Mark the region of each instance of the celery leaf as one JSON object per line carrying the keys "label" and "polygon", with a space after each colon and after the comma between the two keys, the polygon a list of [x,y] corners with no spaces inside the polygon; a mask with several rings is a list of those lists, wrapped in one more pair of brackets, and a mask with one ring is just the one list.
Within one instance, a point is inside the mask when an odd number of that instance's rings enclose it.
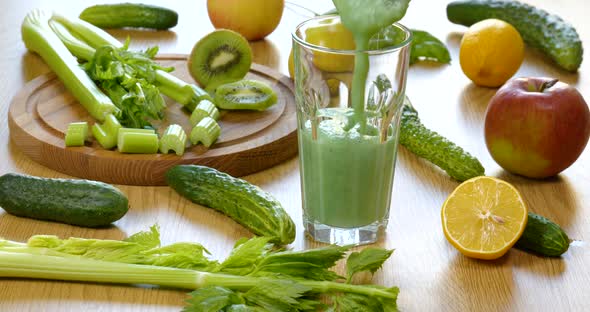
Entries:
{"label": "celery leaf", "polygon": [[221,311],[225,308],[237,304],[242,304],[243,300],[233,291],[223,287],[215,286],[211,286],[202,288],[201,288],[190,293],[190,298],[186,300],[187,304],[182,311],[185,312],[214,312]]}
{"label": "celery leaf", "polygon": [[287,276],[317,280],[327,280],[332,281],[341,277],[329,269],[335,266],[336,262],[342,258],[344,254],[351,247],[331,246],[327,247],[300,251],[286,251],[269,254],[258,265],[256,274],[269,276],[275,274],[287,275]]}
{"label": "celery leaf", "polygon": [[262,279],[259,284],[252,288],[243,295],[248,303],[257,305],[265,309],[267,311],[276,312],[289,311],[296,311],[300,310],[298,298],[300,298],[306,292],[310,291],[312,289],[295,281],[285,279],[281,280],[277,279],[270,279],[266,280]]}
{"label": "celery leaf", "polygon": [[360,272],[367,271],[374,273],[379,269],[380,269],[384,262],[390,257],[394,250],[388,250],[380,248],[366,248],[359,252],[354,252],[349,255],[346,265],[347,269],[347,281],[350,281],[355,274]]}
{"label": "celery leaf", "polygon": [[250,273],[258,262],[267,254],[272,246],[269,242],[270,238],[268,237],[257,237],[244,241],[239,241],[234,248],[228,258],[217,267],[215,271],[227,273],[235,275],[245,275]]}

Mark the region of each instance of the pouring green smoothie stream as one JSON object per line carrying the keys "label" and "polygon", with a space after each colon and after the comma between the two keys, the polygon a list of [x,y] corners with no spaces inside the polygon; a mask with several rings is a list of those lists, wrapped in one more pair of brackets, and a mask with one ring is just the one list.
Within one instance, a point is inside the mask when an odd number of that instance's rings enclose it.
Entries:
{"label": "pouring green smoothie stream", "polygon": [[[314,107],[306,113],[304,108],[298,109],[299,131],[299,144],[304,221],[307,232],[318,241],[340,244],[359,244],[375,242],[379,230],[387,225],[397,147],[400,109],[404,95],[409,53],[408,47],[411,35],[402,25],[393,24],[403,17],[410,1],[380,0],[373,1],[351,0],[333,0],[340,17],[341,24],[353,34],[355,51],[317,51],[305,53],[303,49],[295,52],[296,82],[299,106]],[[321,96],[307,96],[315,88],[321,89],[323,81],[329,73],[316,68],[304,70],[305,64],[313,68],[313,55],[321,55],[324,59],[331,52],[336,54],[350,53],[354,56],[354,69],[345,86],[351,91],[341,90],[343,107],[334,107],[321,102]],[[398,36],[389,36],[383,48],[383,33],[394,33]],[[371,88],[367,93],[367,81]]]}
{"label": "pouring green smoothie stream", "polygon": [[365,106],[365,86],[368,75],[369,67],[369,56],[366,52],[369,48],[369,43],[372,38],[384,28],[389,26],[398,21],[404,16],[408,7],[409,0],[375,0],[371,1],[355,0],[332,0],[341,18],[342,24],[353,34],[356,50],[351,93],[351,101],[353,106],[355,122],[359,125],[362,132],[366,125]]}

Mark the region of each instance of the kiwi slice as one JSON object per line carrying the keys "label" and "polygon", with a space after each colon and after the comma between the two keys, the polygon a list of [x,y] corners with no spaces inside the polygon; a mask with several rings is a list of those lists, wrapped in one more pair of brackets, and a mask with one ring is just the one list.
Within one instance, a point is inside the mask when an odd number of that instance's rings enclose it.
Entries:
{"label": "kiwi slice", "polygon": [[222,109],[235,110],[255,110],[262,111],[273,105],[277,102],[277,95],[270,86],[260,81],[250,80],[242,80],[235,82],[221,85],[216,89],[215,96],[215,102],[218,107]]}
{"label": "kiwi slice", "polygon": [[210,89],[214,89],[217,85],[237,81],[243,78],[249,71],[252,61],[252,52],[247,40],[243,36],[236,32],[224,29],[220,29],[212,32],[204,37],[195,44],[188,61],[188,65],[189,71],[193,78],[203,87]]}

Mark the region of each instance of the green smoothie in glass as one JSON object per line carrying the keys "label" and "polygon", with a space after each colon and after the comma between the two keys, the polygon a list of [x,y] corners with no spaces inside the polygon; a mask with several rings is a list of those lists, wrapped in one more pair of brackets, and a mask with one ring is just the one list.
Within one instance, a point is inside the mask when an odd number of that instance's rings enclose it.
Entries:
{"label": "green smoothie in glass", "polygon": [[[317,129],[317,139],[312,139],[311,123],[304,129],[300,130],[300,158],[302,182],[305,188],[303,196],[306,218],[330,226],[342,228],[352,228],[361,227],[387,219],[390,201],[396,150],[396,138],[390,135],[385,142],[380,142],[379,136],[359,134],[358,127],[344,132],[342,123],[334,119],[327,119],[320,122]],[[328,110],[338,110],[338,108],[328,108]]]}
{"label": "green smoothie in glass", "polygon": [[[378,0],[374,1],[333,0],[341,15],[342,23],[352,34],[356,47],[355,51],[339,51],[305,42],[307,30],[315,26],[331,24],[336,17],[319,17],[301,24],[294,34],[295,81],[298,112],[298,135],[304,223],[306,230],[316,241],[339,244],[360,244],[374,242],[378,237],[378,232],[387,225],[395,164],[400,114],[404,96],[409,54],[410,32],[404,27],[393,23],[402,17],[407,7],[407,1]],[[401,40],[382,49],[370,49],[370,40],[386,27],[396,30],[401,35]],[[340,60],[354,59],[354,71],[331,72],[321,64],[332,56]],[[351,66],[330,66],[347,70]],[[337,92],[334,91],[334,80],[338,81]],[[387,7],[390,12],[381,12]]]}

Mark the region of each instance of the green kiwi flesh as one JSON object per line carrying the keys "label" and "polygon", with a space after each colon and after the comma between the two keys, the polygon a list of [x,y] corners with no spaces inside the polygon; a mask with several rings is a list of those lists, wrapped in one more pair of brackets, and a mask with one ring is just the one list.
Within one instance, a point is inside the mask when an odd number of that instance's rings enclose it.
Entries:
{"label": "green kiwi flesh", "polygon": [[256,110],[261,111],[266,109],[273,105],[277,102],[277,96],[270,86],[262,82],[253,80],[242,80],[235,82],[221,85],[216,89],[215,98],[215,103],[220,109],[235,110]]}
{"label": "green kiwi flesh", "polygon": [[224,29],[220,29],[210,33],[197,42],[194,47],[189,58],[188,65],[189,71],[192,77],[203,87],[214,89],[217,85],[237,81],[243,78],[249,71],[252,61],[252,53],[248,42],[243,36],[236,32]]}

